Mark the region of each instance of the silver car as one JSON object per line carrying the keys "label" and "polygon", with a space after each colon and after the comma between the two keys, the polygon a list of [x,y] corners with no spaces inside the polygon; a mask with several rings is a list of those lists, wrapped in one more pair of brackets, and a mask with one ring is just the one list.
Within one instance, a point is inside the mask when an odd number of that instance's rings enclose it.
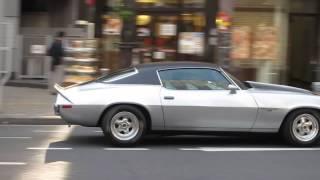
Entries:
{"label": "silver car", "polygon": [[58,94],[55,106],[55,110],[67,123],[91,127],[101,127],[107,139],[116,145],[127,146],[136,144],[148,133],[159,132],[173,132],[181,134],[187,132],[222,132],[279,133],[288,143],[298,146],[308,146],[315,145],[319,139],[320,97],[307,90],[286,86],[252,82],[241,82],[221,68],[211,64],[186,62],[178,63],[156,63],[140,65],[108,75],[86,83],[66,88],[56,85]]}

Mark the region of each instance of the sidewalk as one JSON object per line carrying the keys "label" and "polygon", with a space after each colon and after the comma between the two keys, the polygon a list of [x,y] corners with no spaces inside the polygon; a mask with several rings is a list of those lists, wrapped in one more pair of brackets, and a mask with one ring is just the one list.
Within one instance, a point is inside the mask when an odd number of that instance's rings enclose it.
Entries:
{"label": "sidewalk", "polygon": [[6,86],[4,89],[4,95],[2,109],[0,109],[0,124],[64,124],[60,117],[54,115],[53,109],[53,105],[55,101],[56,96],[52,95],[45,89]]}

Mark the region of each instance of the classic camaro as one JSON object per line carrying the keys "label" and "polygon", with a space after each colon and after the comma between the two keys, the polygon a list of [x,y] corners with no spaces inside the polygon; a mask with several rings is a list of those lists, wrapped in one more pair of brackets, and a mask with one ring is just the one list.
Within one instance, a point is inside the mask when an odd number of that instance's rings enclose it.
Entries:
{"label": "classic camaro", "polygon": [[107,139],[116,145],[125,146],[133,145],[139,142],[145,134],[159,131],[180,133],[193,132],[224,132],[279,133],[288,143],[298,146],[308,146],[315,145],[319,139],[320,97],[307,90],[287,86],[253,82],[241,82],[221,68],[212,64],[191,62],[184,62],[176,63],[164,62],[160,63],[143,64],[105,76],[89,82],[65,88],[55,85],[58,94],[55,106],[55,112],[59,115],[68,123],[91,127],[101,127]]}

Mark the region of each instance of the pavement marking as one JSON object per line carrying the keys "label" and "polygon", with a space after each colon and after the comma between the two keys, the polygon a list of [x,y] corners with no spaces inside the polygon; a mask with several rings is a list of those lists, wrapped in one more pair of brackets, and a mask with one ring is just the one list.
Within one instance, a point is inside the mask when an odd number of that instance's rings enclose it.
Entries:
{"label": "pavement marking", "polygon": [[30,139],[33,137],[0,137],[0,139]]}
{"label": "pavement marking", "polygon": [[34,116],[27,114],[2,114],[0,117],[0,118],[4,119],[5,118],[11,119],[9,118],[13,119],[11,118],[18,119],[22,118],[33,119],[45,119],[56,120],[60,120],[61,118],[60,116],[50,115],[44,115]]}
{"label": "pavement marking", "polygon": [[61,148],[47,147],[29,147],[25,149],[30,150],[71,150],[74,148]]}
{"label": "pavement marking", "polygon": [[47,125],[41,124],[37,125],[27,124],[23,125],[17,124],[0,124],[0,127],[52,127],[67,126],[65,125]]}
{"label": "pavement marking", "polygon": [[0,166],[4,166],[5,165],[9,166],[20,165],[25,165],[28,163],[22,162],[0,162]]}
{"label": "pavement marking", "polygon": [[145,148],[104,148],[104,150],[111,151],[146,151],[151,149]]}
{"label": "pavement marking", "polygon": [[179,150],[186,151],[196,151],[213,152],[255,152],[272,151],[320,151],[320,148],[220,148],[202,147],[200,148],[179,148]]}

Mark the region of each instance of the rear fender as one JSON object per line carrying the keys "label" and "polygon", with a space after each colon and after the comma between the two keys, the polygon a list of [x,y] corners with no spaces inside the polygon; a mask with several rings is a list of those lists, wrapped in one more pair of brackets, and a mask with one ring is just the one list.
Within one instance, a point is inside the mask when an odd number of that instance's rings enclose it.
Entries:
{"label": "rear fender", "polygon": [[67,97],[65,92],[65,88],[64,88],[57,84],[55,84],[54,87],[57,91],[59,95],[61,95],[64,99],[73,104],[73,102]]}

